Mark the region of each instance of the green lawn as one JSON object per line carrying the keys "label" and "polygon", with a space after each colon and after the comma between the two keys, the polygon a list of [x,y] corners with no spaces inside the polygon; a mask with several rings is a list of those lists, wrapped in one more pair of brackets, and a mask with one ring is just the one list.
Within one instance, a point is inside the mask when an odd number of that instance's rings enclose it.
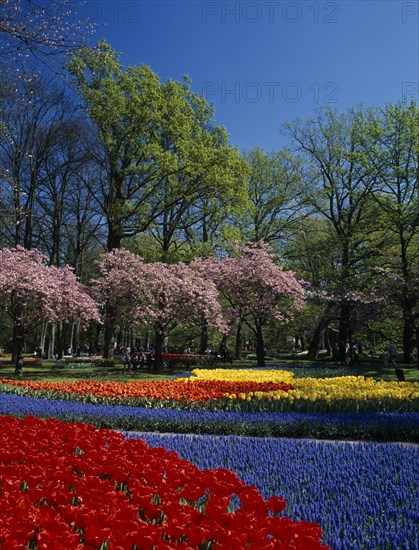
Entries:
{"label": "green lawn", "polygon": [[[124,371],[122,364],[117,364],[113,367],[94,367],[96,366],[75,368],[69,367],[55,367],[55,361],[51,361],[45,360],[41,365],[25,365],[23,369],[22,379],[40,380],[54,382],[70,382],[85,379],[122,380],[150,380],[169,379],[174,377],[179,371],[168,371],[164,370],[159,373],[153,373],[145,370],[141,371]],[[6,365],[0,365],[0,374],[2,378],[14,378],[14,367]]]}
{"label": "green lawn", "polygon": [[[55,361],[44,360],[42,365],[24,365],[22,378],[35,380],[68,382],[85,379],[120,380],[155,380],[170,379],[194,367],[179,367],[171,369],[164,369],[157,373],[145,370],[131,371],[124,371],[122,364],[116,363],[114,367],[81,367],[77,368],[67,367],[55,367]],[[326,369],[341,369],[345,372],[345,367],[336,366],[328,358],[314,362],[301,360],[295,361],[291,359],[282,358],[278,359],[267,360],[267,366],[282,367],[303,369],[307,368],[307,377],[313,372],[313,367],[322,371]],[[387,366],[376,360],[364,362],[356,367],[356,374],[389,381],[397,379],[394,368]],[[403,365],[398,365],[404,372],[406,381],[419,381],[419,371],[416,365]],[[217,368],[252,368],[257,366],[255,360],[247,359],[234,362],[233,366],[221,363],[213,366]],[[0,365],[0,377],[5,378],[14,378],[14,367],[7,365]],[[349,372],[353,373],[355,369],[349,368]],[[196,368],[202,368],[199,364]]]}

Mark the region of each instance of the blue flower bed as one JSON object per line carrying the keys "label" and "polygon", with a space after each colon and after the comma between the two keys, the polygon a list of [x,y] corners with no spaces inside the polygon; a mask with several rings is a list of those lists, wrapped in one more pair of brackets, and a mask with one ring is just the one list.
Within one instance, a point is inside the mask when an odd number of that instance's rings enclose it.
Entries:
{"label": "blue flower bed", "polygon": [[294,519],[301,519],[319,522],[325,532],[325,542],[335,550],[392,550],[396,549],[415,550],[419,549],[419,450],[417,446],[392,444],[303,441],[284,439],[260,438],[245,438],[229,436],[165,435],[149,434],[126,434],[130,438],[141,437],[153,446],[162,446],[179,452],[180,456],[205,469],[227,468],[235,472],[247,483],[257,486],[266,497],[276,494],[287,499],[285,514]]}
{"label": "blue flower bed", "polygon": [[192,432],[250,435],[290,435],[302,437],[333,437],[378,435],[384,440],[389,438],[419,440],[419,413],[282,413],[220,412],[161,409],[73,402],[65,400],[26,397],[0,392],[0,413],[17,416],[32,415],[95,423],[97,425],[125,430],[173,432],[169,435],[153,433],[127,434],[127,437],[141,437],[151,445],[178,451],[180,455],[202,468],[211,469],[221,467],[234,471],[247,483],[257,486],[265,497],[276,495],[286,498],[288,503],[284,513],[292,518],[319,522],[325,533],[325,542],[334,550],[400,549],[415,550],[419,547],[419,447],[413,445],[366,443],[329,442],[251,437],[203,435],[191,435]]}
{"label": "blue flower bed", "polygon": [[303,437],[419,441],[419,413],[328,413],[222,412],[163,409],[72,402],[66,400],[24,397],[13,394],[0,393],[0,413],[17,416],[28,415],[59,418],[65,420],[86,421],[105,427],[123,430],[185,433],[234,434],[245,435]]}

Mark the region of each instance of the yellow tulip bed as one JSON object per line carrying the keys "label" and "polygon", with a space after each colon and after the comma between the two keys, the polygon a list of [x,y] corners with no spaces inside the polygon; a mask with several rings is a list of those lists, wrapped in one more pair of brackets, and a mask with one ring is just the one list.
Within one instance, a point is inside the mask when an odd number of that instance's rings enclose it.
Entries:
{"label": "yellow tulip bed", "polygon": [[203,380],[226,381],[267,382],[271,382],[278,383],[283,382],[290,383],[291,381],[295,382],[294,373],[290,371],[280,370],[265,370],[243,369],[194,369],[193,372],[194,377],[190,378],[190,380]]}
{"label": "yellow tulip bed", "polygon": [[281,390],[273,391],[230,394],[226,397],[232,400],[250,400],[256,398],[260,400],[283,402],[277,409],[290,410],[309,410],[314,411],[329,410],[352,411],[373,410],[377,411],[396,410],[419,410],[419,382],[396,382],[378,381],[360,376],[347,376],[328,378],[294,378],[294,374],[290,371],[270,370],[234,370],[220,369],[210,370],[194,369],[192,380],[237,381],[270,382],[285,382],[292,385],[293,389],[286,392]]}

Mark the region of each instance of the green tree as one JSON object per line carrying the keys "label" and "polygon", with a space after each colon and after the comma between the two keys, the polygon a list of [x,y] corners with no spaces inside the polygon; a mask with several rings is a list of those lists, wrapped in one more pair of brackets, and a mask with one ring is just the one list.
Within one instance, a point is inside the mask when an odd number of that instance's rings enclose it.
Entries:
{"label": "green tree", "polygon": [[237,149],[228,144],[228,135],[224,128],[212,125],[213,107],[207,103],[204,98],[197,96],[183,85],[170,81],[164,87],[166,102],[170,103],[174,94],[179,93],[179,104],[186,100],[192,118],[185,132],[181,146],[179,146],[179,127],[172,125],[169,119],[161,131],[161,141],[162,147],[176,157],[178,169],[176,173],[167,177],[156,193],[155,200],[161,208],[161,212],[150,227],[150,231],[161,249],[161,258],[164,262],[177,260],[177,252],[185,249],[184,242],[189,231],[201,222],[205,224],[206,206],[213,204],[221,212],[233,211],[240,212],[246,203],[246,194],[245,177],[247,166]]}
{"label": "green tree", "polygon": [[294,160],[286,151],[272,152],[265,152],[258,148],[244,153],[244,157],[248,163],[249,167],[247,181],[249,204],[239,222],[245,241],[259,242],[263,241],[272,245],[276,244],[285,239],[287,234],[300,221],[301,207],[296,199],[299,180],[299,175],[294,165]]}
{"label": "green tree", "polygon": [[[295,154],[302,163],[302,184],[300,192],[301,198],[311,216],[324,222],[327,237],[324,243],[324,254],[326,263],[332,262],[333,271],[328,271],[322,284],[323,288],[337,304],[339,309],[339,341],[350,342],[353,325],[353,313],[357,302],[356,293],[362,288],[367,262],[372,252],[371,211],[370,202],[371,192],[377,176],[365,162],[363,147],[363,137],[365,130],[365,118],[362,109],[353,109],[343,114],[331,109],[320,109],[315,118],[305,123],[298,121],[284,125],[284,131],[292,140]],[[331,251],[326,241],[332,242],[333,246]]]}
{"label": "green tree", "polygon": [[[225,129],[212,126],[212,110],[203,99],[192,92],[187,78],[183,83],[171,81],[161,83],[158,75],[145,65],[123,68],[119,62],[119,56],[106,42],[102,41],[93,49],[84,47],[72,58],[68,66],[92,120],[96,142],[89,145],[100,170],[99,184],[94,190],[107,226],[107,247],[108,251],[121,248],[122,240],[153,228],[159,228],[163,254],[167,254],[176,232],[180,215],[188,204],[208,188],[240,189],[240,159],[237,151],[228,145]],[[114,314],[109,309],[105,326],[105,352],[108,357],[113,353]]]}
{"label": "green tree", "polygon": [[418,302],[417,291],[415,284],[417,270],[419,263],[419,240],[418,236],[419,222],[419,109],[416,103],[406,104],[403,100],[395,105],[390,104],[369,114],[366,130],[363,136],[363,151],[368,169],[376,175],[372,197],[378,206],[380,214],[377,220],[381,232],[386,236],[387,244],[380,263],[395,275],[392,295],[402,312],[403,324],[402,344],[405,362],[411,362],[415,337],[415,314]]}

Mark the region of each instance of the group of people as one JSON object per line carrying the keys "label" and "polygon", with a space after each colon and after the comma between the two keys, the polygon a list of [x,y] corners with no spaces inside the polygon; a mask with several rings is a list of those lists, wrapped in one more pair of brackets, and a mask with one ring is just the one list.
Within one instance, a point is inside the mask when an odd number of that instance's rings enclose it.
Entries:
{"label": "group of people", "polygon": [[223,342],[220,346],[219,353],[222,362],[233,364],[233,356],[231,352],[228,349],[225,343]]}
{"label": "group of people", "polygon": [[[225,343],[221,343],[220,348],[205,348],[204,355],[208,356],[216,360],[220,358],[222,362],[227,362],[231,364],[233,363],[233,355],[227,347]],[[185,354],[192,354],[194,353],[191,348],[185,348],[183,352]]]}
{"label": "group of people", "polygon": [[349,343],[342,340],[338,343],[336,342],[333,346],[332,352],[333,356],[334,363],[337,364],[345,365],[360,364],[360,356],[362,353],[362,346],[359,342],[355,342]]}
{"label": "group of people", "polygon": [[228,349],[226,345],[227,344],[222,343],[219,349],[215,348],[207,348],[205,351],[205,355],[207,355],[214,358],[215,359],[221,359],[222,362],[226,362],[232,364],[233,364],[233,354]]}
{"label": "group of people", "polygon": [[[343,341],[334,344],[332,349],[333,359],[335,364],[347,365],[360,364],[360,356],[362,353],[362,345],[358,342],[353,342],[352,344]],[[397,353],[397,346],[392,340],[388,345],[388,356],[390,365],[396,367]]]}
{"label": "group of people", "polygon": [[126,348],[121,348],[119,351],[121,355],[124,368],[124,370],[138,370],[142,368],[146,368],[150,370],[153,370],[155,362],[155,356],[154,351],[150,351],[146,352],[142,350],[131,349],[130,346]]}
{"label": "group of people", "polygon": [[[133,348],[129,347],[120,347],[117,351],[121,357],[124,368],[124,370],[138,370],[144,368],[151,370],[154,370],[155,362],[155,348],[151,347],[147,350]],[[213,356],[214,358],[221,359],[222,362],[233,364],[233,354],[228,349],[224,342],[219,349],[208,349],[205,351],[205,355]],[[184,354],[193,354],[192,350],[189,348],[184,350]]]}

